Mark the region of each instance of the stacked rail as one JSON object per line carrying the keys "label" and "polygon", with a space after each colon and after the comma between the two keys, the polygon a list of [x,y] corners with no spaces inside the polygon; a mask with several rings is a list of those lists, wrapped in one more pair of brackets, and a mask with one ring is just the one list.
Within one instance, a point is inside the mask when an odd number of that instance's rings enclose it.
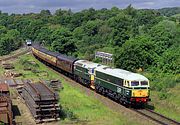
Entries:
{"label": "stacked rail", "polygon": [[6,124],[8,125],[12,125],[12,120],[13,116],[12,109],[12,102],[10,98],[9,88],[7,84],[2,83],[1,85],[0,83],[0,123]]}
{"label": "stacked rail", "polygon": [[36,83],[26,82],[22,91],[22,95],[26,103],[26,104],[30,111],[36,122],[37,123],[53,121],[59,120],[59,114],[60,108],[58,102],[58,98],[59,98],[58,94],[57,94],[46,86],[44,83],[40,82]]}
{"label": "stacked rail", "polygon": [[52,80],[50,81],[48,86],[54,90],[54,91],[58,91],[63,88],[61,82],[62,81],[56,80]]}

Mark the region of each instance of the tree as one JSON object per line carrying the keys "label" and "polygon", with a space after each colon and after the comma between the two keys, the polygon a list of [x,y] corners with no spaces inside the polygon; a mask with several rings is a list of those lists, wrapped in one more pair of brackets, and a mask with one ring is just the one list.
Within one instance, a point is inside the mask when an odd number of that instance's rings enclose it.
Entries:
{"label": "tree", "polygon": [[151,29],[149,34],[150,34],[152,38],[155,43],[157,48],[155,48],[156,53],[160,55],[166,50],[172,46],[170,45],[172,45],[177,41],[176,39],[180,34],[180,32],[178,32],[177,27],[178,27],[176,23],[172,21],[164,20],[160,22]]}
{"label": "tree", "polygon": [[51,35],[53,31],[49,28],[47,27],[42,27],[39,31],[39,33],[36,39],[38,41],[42,41],[40,42],[45,41],[46,41],[45,44],[46,45],[50,45],[52,43],[51,39]]}
{"label": "tree", "polygon": [[132,21],[130,16],[126,15],[123,13],[120,14],[115,17],[112,17],[112,18],[108,20],[108,24],[112,29],[112,33],[110,35],[112,39],[111,41],[113,41],[113,46],[122,46],[123,43],[125,43],[125,41],[129,39],[131,35],[130,31],[132,30],[130,30],[131,26],[131,21]]}
{"label": "tree", "polygon": [[151,40],[148,36],[141,36],[129,40],[125,43],[123,44],[121,48],[117,48],[115,51],[114,59],[115,61],[115,66],[120,68],[132,71],[136,71],[135,70],[140,68],[142,69],[146,69],[149,66],[153,64],[156,57],[156,55],[154,51],[153,50],[154,46],[152,41]]}
{"label": "tree", "polygon": [[76,49],[75,42],[72,37],[72,33],[66,28],[62,28],[64,27],[61,28],[56,30],[52,33],[52,37],[51,40],[53,41],[51,45],[52,45],[52,50],[54,50],[63,54],[72,55],[73,51],[74,53]]}
{"label": "tree", "polygon": [[40,15],[40,16],[47,17],[51,16],[51,14],[50,10],[41,10]]}
{"label": "tree", "polygon": [[10,30],[6,33],[8,34],[3,35],[0,39],[0,55],[3,55],[8,54],[12,51],[16,50],[17,49],[21,46],[22,42],[21,44],[21,39],[19,39],[19,37],[20,33],[16,30]]}
{"label": "tree", "polygon": [[4,34],[8,31],[7,30],[5,26],[0,26],[0,35]]}
{"label": "tree", "polygon": [[161,57],[160,57],[158,61],[160,62],[158,66],[158,68],[162,70],[162,71],[166,73],[170,73],[179,74],[180,72],[180,46],[177,44],[176,44],[170,48],[163,53]]}
{"label": "tree", "polygon": [[24,28],[22,32],[24,32],[24,34],[23,34],[25,39],[28,39],[35,40],[38,35],[43,24],[44,23],[40,20],[31,20],[30,23],[25,27],[27,28]]}
{"label": "tree", "polygon": [[124,13],[132,16],[132,17],[136,17],[137,13],[137,10],[133,8],[131,4],[129,5],[128,6],[128,7],[124,9]]}

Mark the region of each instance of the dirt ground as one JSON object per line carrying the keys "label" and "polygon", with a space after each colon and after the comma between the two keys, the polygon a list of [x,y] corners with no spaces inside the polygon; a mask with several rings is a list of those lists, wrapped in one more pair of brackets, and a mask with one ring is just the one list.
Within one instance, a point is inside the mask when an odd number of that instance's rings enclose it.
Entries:
{"label": "dirt ground", "polygon": [[12,100],[13,106],[13,111],[16,123],[22,123],[22,125],[34,125],[36,124],[35,121],[34,121],[32,116],[30,112],[23,101],[20,99],[14,99]]}

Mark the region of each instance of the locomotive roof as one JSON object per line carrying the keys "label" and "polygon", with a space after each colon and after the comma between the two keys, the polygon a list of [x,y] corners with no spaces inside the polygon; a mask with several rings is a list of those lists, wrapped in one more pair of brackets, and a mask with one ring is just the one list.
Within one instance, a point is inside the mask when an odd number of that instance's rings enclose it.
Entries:
{"label": "locomotive roof", "polygon": [[99,66],[100,66],[100,64],[91,62],[86,60],[79,60],[75,62],[75,66],[76,65],[87,68],[95,68]]}
{"label": "locomotive roof", "polygon": [[94,70],[110,75],[115,76],[115,77],[127,80],[134,81],[148,81],[148,80],[145,76],[135,73],[125,70],[116,68],[114,68],[106,66],[103,65],[103,66],[98,67]]}

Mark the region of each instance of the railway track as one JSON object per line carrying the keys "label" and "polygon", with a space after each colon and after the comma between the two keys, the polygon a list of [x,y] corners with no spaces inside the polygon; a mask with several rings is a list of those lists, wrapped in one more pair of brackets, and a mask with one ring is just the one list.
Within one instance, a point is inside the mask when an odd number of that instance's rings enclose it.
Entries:
{"label": "railway track", "polygon": [[4,61],[8,61],[9,60],[17,57],[25,54],[31,51],[30,47],[28,47],[28,48],[23,51],[22,51],[10,56],[2,58],[0,58],[0,64]]}
{"label": "railway track", "polygon": [[133,109],[134,111],[139,113],[140,114],[152,120],[161,125],[180,125],[180,123],[163,115],[153,111],[154,110],[146,109],[138,109],[140,110],[136,109]]}

